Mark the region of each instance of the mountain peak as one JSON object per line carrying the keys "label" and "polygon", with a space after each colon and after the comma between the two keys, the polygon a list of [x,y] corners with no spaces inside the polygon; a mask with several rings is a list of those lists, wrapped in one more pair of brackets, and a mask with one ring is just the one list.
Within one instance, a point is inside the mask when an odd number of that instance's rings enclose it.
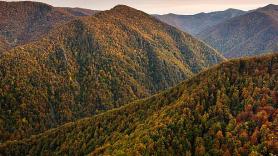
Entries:
{"label": "mountain peak", "polygon": [[119,10],[122,11],[127,11],[127,10],[131,11],[131,10],[135,11],[137,10],[129,6],[125,5],[120,4],[122,5],[117,5],[110,10],[119,11]]}
{"label": "mountain peak", "polygon": [[244,11],[237,9],[231,8],[229,8],[224,11],[235,12],[244,12]]}
{"label": "mountain peak", "polygon": [[259,9],[260,10],[278,10],[278,5],[272,4],[270,4],[266,6]]}
{"label": "mountain peak", "polygon": [[164,15],[168,16],[177,16],[179,14],[169,13]]}
{"label": "mountain peak", "polygon": [[270,4],[265,7],[276,7],[278,6],[274,4]]}
{"label": "mountain peak", "polygon": [[116,6],[111,9],[107,11],[103,12],[103,14],[107,14],[107,13],[111,15],[109,16],[117,16],[127,19],[134,19],[136,17],[141,19],[142,21],[142,19],[148,17],[146,16],[150,16],[149,15],[141,11],[126,5],[118,5]]}

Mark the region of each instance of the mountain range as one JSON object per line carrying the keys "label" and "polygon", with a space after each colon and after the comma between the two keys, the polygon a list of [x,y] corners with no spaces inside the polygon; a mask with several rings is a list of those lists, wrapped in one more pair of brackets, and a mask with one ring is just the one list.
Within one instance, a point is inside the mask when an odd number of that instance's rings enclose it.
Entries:
{"label": "mountain range", "polygon": [[159,15],[154,16],[162,21],[163,21],[193,35],[223,53],[224,57],[231,58],[245,56],[249,56],[263,54],[269,52],[274,52],[278,50],[278,38],[277,40],[278,32],[278,5],[271,4],[264,7],[252,10],[246,12],[239,10],[233,9],[229,9],[224,11],[208,13],[202,13],[194,15],[177,15],[173,14]]}
{"label": "mountain range", "polygon": [[194,36],[198,34],[203,31],[207,30],[207,29],[225,21],[234,17],[241,15],[243,15],[245,12],[241,10],[235,9],[228,9],[224,11],[219,11],[208,13],[201,13],[193,15],[185,15],[171,14],[173,13],[162,15],[154,15],[156,18],[181,30],[189,33]]}
{"label": "mountain range", "polygon": [[52,30],[47,35],[36,41],[13,49],[4,53],[0,58],[0,85],[1,123],[0,127],[1,133],[1,141],[18,139],[38,133],[66,122],[73,121],[80,118],[97,114],[103,111],[118,107],[131,101],[149,96],[159,91],[173,86],[201,71],[226,59],[220,53],[189,35],[159,21],[145,13],[127,6],[119,5],[110,10],[101,12],[92,16],[87,16],[75,19]]}
{"label": "mountain range", "polygon": [[131,103],[120,108],[116,109],[88,118],[83,119],[73,123],[68,123],[62,126],[31,137],[18,141],[9,141],[0,145],[0,152],[6,155],[110,155],[223,155],[227,156],[232,155],[273,155],[277,154],[277,133],[278,113],[277,109],[278,91],[278,86],[277,82],[278,74],[278,54],[274,54],[255,58],[236,59],[231,61],[225,62],[195,76],[191,79],[181,83],[175,87],[162,92],[149,98]]}
{"label": "mountain range", "polygon": [[[246,12],[234,9],[210,13],[204,13],[188,16],[170,14],[161,16],[148,14],[125,5],[118,5],[109,10],[101,11],[79,8],[57,7],[37,2],[1,2],[0,1],[0,155],[10,156],[25,155],[178,155],[195,156],[214,155],[219,156],[244,155],[248,156],[265,155],[277,155],[278,95],[278,85],[277,20],[277,5],[271,5]],[[262,55],[263,56],[245,57],[249,55]],[[244,56],[238,59],[230,58]]]}
{"label": "mountain range", "polygon": [[201,39],[215,48],[222,52],[227,57],[237,57],[244,56],[257,55],[272,51],[274,52],[278,50],[278,5],[270,5],[251,11],[243,15],[236,17],[214,26],[198,34],[197,37]]}
{"label": "mountain range", "polygon": [[[178,15],[174,14],[158,15],[153,15],[158,19],[179,29],[189,33],[210,45],[214,48],[222,52],[225,57],[229,58],[262,54],[271,51],[277,51],[278,47],[277,42],[278,31],[277,12],[277,5],[271,4],[265,7],[253,10],[247,12],[235,9],[228,9],[224,11],[220,11],[208,13],[201,13],[193,15]],[[13,48],[19,45],[22,45],[41,38],[55,27],[59,25],[64,24],[70,20],[84,16],[91,16],[101,11],[78,8],[54,7],[43,3],[33,2],[1,2],[0,4],[0,53]]]}

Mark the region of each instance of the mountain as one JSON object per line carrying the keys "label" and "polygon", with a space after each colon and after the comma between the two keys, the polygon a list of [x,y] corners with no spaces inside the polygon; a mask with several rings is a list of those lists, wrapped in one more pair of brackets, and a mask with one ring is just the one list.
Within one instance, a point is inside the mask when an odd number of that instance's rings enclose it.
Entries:
{"label": "mountain", "polygon": [[177,86],[146,99],[133,102],[120,108],[108,111],[104,113],[88,118],[66,124],[62,126],[31,137],[20,141],[9,141],[0,145],[0,152],[6,155],[98,155],[227,155],[275,155],[277,152],[277,135],[278,113],[277,105],[278,99],[278,54],[273,54],[254,58],[250,58],[238,59],[225,62],[195,76],[191,79],[181,83]]}
{"label": "mountain", "polygon": [[81,8],[76,8],[62,7],[58,8],[64,10],[65,10],[70,13],[76,16],[91,16],[99,12],[101,11],[95,10],[93,10]]}
{"label": "mountain", "polygon": [[268,6],[254,10],[245,14],[231,19],[219,24],[204,31],[197,35],[201,39],[215,48],[223,52],[224,56],[229,57],[237,57],[251,55],[257,55],[261,54],[265,52],[274,51],[278,50],[278,5],[268,5]]}
{"label": "mountain", "polygon": [[186,79],[191,77],[196,73],[226,59],[213,49],[189,35],[159,21],[147,14],[126,6],[117,6],[109,11],[101,12],[93,16],[82,17],[60,26],[38,41],[18,47],[4,53],[0,58],[0,101],[1,107],[0,111],[1,119],[0,129],[1,133],[1,141],[17,139],[37,133],[66,122],[95,114],[110,109],[118,107],[133,100],[146,97],[159,91],[173,86]]}
{"label": "mountain", "polygon": [[[91,15],[97,12],[91,10],[76,8],[56,8],[44,3],[24,1],[25,2],[8,2],[0,1],[0,39],[5,41],[5,47],[10,49],[18,45],[20,45],[36,40],[40,38],[46,34],[57,25],[64,23],[80,16]],[[0,42],[0,46],[2,44],[4,43]],[[1,53],[1,47],[0,50]]]}
{"label": "mountain", "polygon": [[196,35],[201,32],[205,30],[222,22],[237,16],[244,14],[245,12],[240,10],[234,9],[228,9],[224,11],[213,12],[209,13],[201,13],[193,15],[181,15],[173,14],[159,15],[155,15],[155,17],[164,22],[168,24],[176,27],[180,29],[193,35]]}

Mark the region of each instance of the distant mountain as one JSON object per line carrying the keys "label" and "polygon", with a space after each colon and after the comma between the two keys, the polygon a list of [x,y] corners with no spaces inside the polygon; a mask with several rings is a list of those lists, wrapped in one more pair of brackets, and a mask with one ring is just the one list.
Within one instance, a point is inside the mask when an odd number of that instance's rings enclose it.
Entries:
{"label": "distant mountain", "polygon": [[73,15],[78,16],[91,16],[99,12],[101,11],[95,10],[93,10],[81,8],[74,8],[62,7],[58,8],[64,10],[65,10]]}
{"label": "distant mountain", "polygon": [[46,4],[37,2],[31,2],[27,1],[21,2],[8,2],[0,1],[0,37],[3,42],[0,41],[0,53],[1,51],[1,43],[5,43],[5,47],[9,48],[9,49],[14,47],[20,45],[36,40],[40,38],[46,34],[53,28],[57,25],[64,23],[75,18],[79,16],[85,16],[94,14],[96,11],[89,10],[85,9],[75,8],[56,8]]}
{"label": "distant mountain", "polygon": [[151,95],[163,89],[171,87],[192,76],[196,73],[226,59],[213,49],[189,35],[159,21],[147,14],[126,6],[118,6],[108,11],[101,12],[95,15],[74,20],[60,26],[38,41],[15,48],[3,54],[0,58],[0,102],[1,108],[0,112],[1,120],[0,128],[1,134],[1,141],[17,139],[34,134],[68,121],[72,121],[79,118],[96,114],[102,111],[118,107],[125,103]]}
{"label": "distant mountain", "polygon": [[215,48],[224,53],[225,57],[237,57],[251,55],[256,55],[271,51],[278,51],[278,5],[268,5],[268,6],[251,11],[245,14],[231,19],[219,24],[204,31],[197,35],[201,39]]}
{"label": "distant mountain", "polygon": [[252,58],[228,61],[213,68],[201,73],[189,80],[182,83],[177,86],[149,98],[131,103],[118,109],[112,110],[96,116],[69,123],[55,129],[52,129],[41,134],[19,141],[10,141],[0,145],[0,153],[8,156],[21,155],[223,155],[227,156],[232,155],[274,155],[278,153],[277,146],[277,134],[278,112],[277,106],[278,100],[278,53],[257,58]]}
{"label": "distant mountain", "polygon": [[222,22],[245,13],[244,11],[233,9],[227,9],[229,10],[215,12],[207,13],[201,13],[193,15],[179,15],[173,14],[159,15],[155,15],[155,17],[166,23],[176,27],[180,29],[193,35],[196,35],[201,32],[205,30]]}

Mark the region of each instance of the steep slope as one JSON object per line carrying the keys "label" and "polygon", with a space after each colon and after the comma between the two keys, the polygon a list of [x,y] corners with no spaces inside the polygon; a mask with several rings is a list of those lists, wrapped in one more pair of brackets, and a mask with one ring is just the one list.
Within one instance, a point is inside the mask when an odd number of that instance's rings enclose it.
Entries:
{"label": "steep slope", "polygon": [[253,58],[234,60],[220,64],[213,68],[201,73],[189,80],[184,82],[173,88],[165,91],[147,99],[131,103],[118,109],[112,110],[90,118],[83,119],[73,123],[69,123],[57,128],[21,141],[10,141],[0,145],[0,152],[6,155],[81,155],[89,154],[90,155],[205,155],[270,155],[277,154],[277,136],[278,113],[277,105],[278,99],[278,53],[257,58]]}
{"label": "steep slope", "polygon": [[0,38],[5,39],[6,47],[12,48],[18,45],[24,44],[37,39],[48,33],[55,25],[60,24],[78,17],[79,16],[91,15],[96,12],[90,10],[75,8],[56,8],[49,5],[43,3],[33,2],[25,1],[27,2],[8,2],[0,1]]}
{"label": "steep slope", "polygon": [[271,51],[277,51],[278,49],[278,5],[268,5],[268,6],[255,10],[241,16],[236,17],[229,20],[225,22],[219,24],[202,32],[197,36],[204,41],[219,50],[224,53],[224,56],[229,57],[237,57],[251,55],[256,55]]}
{"label": "steep slope", "polygon": [[196,35],[204,30],[205,30],[222,22],[237,16],[244,14],[245,12],[240,10],[234,9],[227,9],[229,10],[215,12],[207,13],[201,13],[193,15],[179,15],[173,14],[159,15],[155,15],[155,17],[164,22],[168,24],[176,27],[180,29],[193,35]]}
{"label": "steep slope", "polygon": [[94,16],[77,19],[60,27],[41,40],[24,46],[18,47],[0,56],[0,90],[1,140],[16,139],[34,134],[68,121],[95,114],[101,111],[117,107],[132,100],[145,97],[174,85],[202,70],[212,65],[220,62],[225,59],[218,52],[187,34],[167,25],[140,11],[124,6],[117,6],[111,10],[99,13]]}

